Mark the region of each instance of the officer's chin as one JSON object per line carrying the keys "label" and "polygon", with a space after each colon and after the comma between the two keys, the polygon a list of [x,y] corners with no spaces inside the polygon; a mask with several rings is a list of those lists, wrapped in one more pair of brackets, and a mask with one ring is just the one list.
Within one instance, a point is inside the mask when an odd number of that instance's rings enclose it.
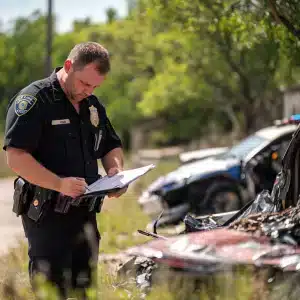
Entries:
{"label": "officer's chin", "polygon": [[72,102],[74,103],[78,103],[87,97],[82,95],[81,95],[77,95],[72,97]]}
{"label": "officer's chin", "polygon": [[77,99],[79,100],[77,100],[78,102],[83,100],[89,96],[90,95],[79,95]]}

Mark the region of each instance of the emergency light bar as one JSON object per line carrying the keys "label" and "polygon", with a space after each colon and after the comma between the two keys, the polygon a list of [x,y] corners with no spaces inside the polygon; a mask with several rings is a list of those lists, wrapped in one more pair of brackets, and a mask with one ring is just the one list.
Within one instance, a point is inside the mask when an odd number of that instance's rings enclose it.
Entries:
{"label": "emergency light bar", "polygon": [[281,120],[275,120],[274,123],[275,126],[282,126],[290,124],[300,124],[300,114],[295,114],[288,118],[285,118]]}

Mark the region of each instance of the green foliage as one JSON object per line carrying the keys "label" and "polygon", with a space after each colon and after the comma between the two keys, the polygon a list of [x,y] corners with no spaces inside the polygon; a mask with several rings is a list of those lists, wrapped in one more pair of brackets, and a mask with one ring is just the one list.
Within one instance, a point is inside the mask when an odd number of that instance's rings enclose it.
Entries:
{"label": "green foliage", "polygon": [[27,18],[21,18],[17,19],[11,32],[0,35],[0,58],[1,62],[0,73],[0,86],[1,106],[0,117],[2,121],[4,119],[5,111],[8,100],[23,87],[31,82],[44,76],[45,38],[45,32],[44,27],[45,19],[40,12],[36,11]]}
{"label": "green foliage", "polygon": [[[79,42],[90,40],[99,42],[108,48],[111,54],[112,70],[103,86],[95,92],[106,105],[110,117],[119,133],[126,136],[135,125],[157,118],[165,121],[155,130],[157,136],[165,136],[166,142],[174,140],[182,141],[199,138],[204,135],[213,123],[224,130],[247,133],[257,128],[268,124],[275,118],[281,117],[277,95],[281,87],[296,83],[299,79],[299,42],[287,27],[275,21],[268,1],[243,0],[239,1],[183,0],[166,1],[162,0],[128,1],[130,12],[126,18],[120,20],[113,9],[107,9],[107,24],[92,24],[90,20],[78,21],[74,20],[73,31],[61,34],[55,34],[53,48],[53,66],[62,65],[72,46]],[[3,121],[8,100],[20,89],[31,81],[45,76],[44,68],[45,42],[45,17],[39,12],[35,12],[29,16],[17,18],[11,31],[0,33],[0,93],[1,97],[0,114]],[[297,30],[299,21],[299,9],[293,1],[272,0],[278,10]]]}
{"label": "green foliage", "polygon": [[[204,82],[205,91],[210,91],[209,101],[215,112],[222,111],[226,113],[235,130],[243,129],[246,133],[263,124],[256,124],[255,119],[260,115],[265,115],[265,121],[272,121],[268,117],[274,114],[268,113],[273,104],[274,99],[268,99],[268,95],[275,94],[278,90],[277,74],[280,70],[280,40],[276,38],[276,30],[267,18],[263,18],[262,14],[252,6],[250,7],[230,1],[215,1],[212,5],[212,1],[174,1],[166,3],[166,1],[152,0],[151,15],[163,16],[165,24],[172,30],[184,32],[190,37],[189,33],[193,33],[194,41],[193,45],[197,52],[191,52],[192,56],[189,62],[190,70],[187,74],[194,82],[196,73],[200,82]],[[240,113],[244,115],[243,119],[236,118]],[[203,103],[198,100],[198,105],[203,108]],[[197,95],[201,95],[201,88]]]}

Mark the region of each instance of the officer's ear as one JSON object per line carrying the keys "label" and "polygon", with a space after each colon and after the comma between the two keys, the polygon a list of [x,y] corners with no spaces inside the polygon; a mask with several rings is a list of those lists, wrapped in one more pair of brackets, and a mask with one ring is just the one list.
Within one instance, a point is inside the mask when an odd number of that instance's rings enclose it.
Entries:
{"label": "officer's ear", "polygon": [[68,72],[69,74],[70,69],[71,71],[72,65],[72,61],[68,59],[67,59],[64,64],[64,68],[67,74]]}

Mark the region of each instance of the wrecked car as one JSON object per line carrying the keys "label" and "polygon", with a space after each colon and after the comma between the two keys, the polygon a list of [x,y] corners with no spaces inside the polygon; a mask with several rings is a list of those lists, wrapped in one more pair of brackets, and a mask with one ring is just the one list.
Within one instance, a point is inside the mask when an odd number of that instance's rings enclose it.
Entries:
{"label": "wrecked car", "polygon": [[[126,251],[128,255],[138,259],[139,266],[143,266],[140,271],[139,276],[140,283],[148,288],[151,286],[152,274],[159,266],[195,276],[210,275],[220,272],[232,272],[236,266],[251,266],[257,269],[265,269],[269,271],[267,281],[270,282],[277,278],[282,282],[283,278],[287,278],[289,293],[295,290],[295,285],[300,277],[287,277],[299,274],[300,268],[300,203],[299,199],[300,189],[299,179],[300,159],[300,125],[294,133],[281,162],[281,168],[277,175],[271,191],[264,190],[239,210],[225,213],[195,217],[187,214],[184,219],[185,229],[177,236],[162,236],[156,232],[156,221],[153,233],[141,230],[138,232],[154,237],[152,241],[131,248]],[[277,289],[275,294],[281,299]],[[292,299],[298,299],[298,295],[293,293],[297,296]]]}
{"label": "wrecked car", "polygon": [[141,195],[138,200],[141,207],[144,211],[153,218],[157,216],[161,210],[164,210],[164,215],[160,220],[160,224],[172,224],[182,220],[186,213],[191,212],[197,215],[219,213],[238,210],[244,206],[249,200],[254,199],[257,194],[263,190],[268,190],[272,189],[275,178],[281,167],[281,160],[285,152],[299,121],[299,115],[295,115],[287,120],[276,125],[264,128],[247,137],[224,153],[216,156],[180,166],[178,169],[159,178],[150,185]]}
{"label": "wrecked car", "polygon": [[128,250],[127,254],[151,258],[154,262],[164,264],[170,268],[179,269],[183,271],[196,273],[195,275],[211,274],[220,271],[232,270],[232,266],[237,265],[253,265],[258,267],[271,266],[282,270],[291,271],[296,271],[300,261],[300,247],[282,243],[273,244],[272,239],[267,236],[256,236],[249,233],[230,229],[221,228],[215,230],[200,232],[196,232],[166,239],[156,239],[144,245]]}

